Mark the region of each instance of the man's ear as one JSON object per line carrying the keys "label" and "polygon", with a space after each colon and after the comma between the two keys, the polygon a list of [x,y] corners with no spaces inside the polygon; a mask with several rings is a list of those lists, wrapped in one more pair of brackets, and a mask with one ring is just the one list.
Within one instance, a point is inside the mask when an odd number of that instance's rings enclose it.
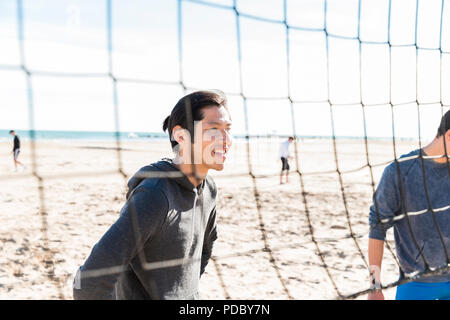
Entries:
{"label": "man's ear", "polygon": [[181,145],[184,141],[185,139],[183,129],[180,125],[176,125],[172,130],[172,137],[177,143]]}
{"label": "man's ear", "polygon": [[191,141],[191,139],[190,134],[188,130],[181,127],[180,125],[177,125],[173,128],[172,133],[172,137],[180,146],[184,146]]}

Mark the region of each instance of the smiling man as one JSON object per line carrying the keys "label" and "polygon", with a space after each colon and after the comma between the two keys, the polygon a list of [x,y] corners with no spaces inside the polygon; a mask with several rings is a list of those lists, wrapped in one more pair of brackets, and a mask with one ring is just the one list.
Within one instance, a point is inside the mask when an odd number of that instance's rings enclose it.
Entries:
{"label": "smiling man", "polygon": [[216,187],[212,179],[208,174],[209,169],[223,170],[228,151],[231,146],[231,119],[223,92],[199,91],[190,94],[180,99],[164,122],[163,131],[168,130],[175,158],[162,160],[142,168],[128,181],[127,201],[122,209],[120,217],[110,228],[95,246],[83,266],[79,269],[75,278],[73,291],[74,299],[197,299],[199,280],[204,271],[212,252],[213,242],[217,239],[216,222]]}

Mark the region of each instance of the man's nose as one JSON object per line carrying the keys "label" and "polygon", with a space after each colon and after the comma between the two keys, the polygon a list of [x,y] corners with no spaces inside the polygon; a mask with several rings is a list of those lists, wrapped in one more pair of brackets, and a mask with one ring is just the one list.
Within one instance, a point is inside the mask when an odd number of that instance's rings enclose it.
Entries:
{"label": "man's nose", "polygon": [[225,135],[224,144],[229,147],[232,145],[232,138],[231,134],[227,131],[225,131]]}

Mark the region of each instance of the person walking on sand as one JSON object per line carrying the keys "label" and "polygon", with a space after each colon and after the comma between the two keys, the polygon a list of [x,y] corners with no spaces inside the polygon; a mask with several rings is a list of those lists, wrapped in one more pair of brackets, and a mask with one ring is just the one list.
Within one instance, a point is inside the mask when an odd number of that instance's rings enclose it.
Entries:
{"label": "person walking on sand", "polygon": [[283,173],[285,173],[286,179],[286,183],[288,183],[288,179],[290,166],[289,167],[288,159],[292,158],[289,148],[294,139],[293,137],[289,137],[287,141],[282,142],[280,146],[280,156],[282,164],[282,166],[280,176],[280,184],[283,184]]}
{"label": "person walking on sand", "polygon": [[10,134],[13,136],[14,136],[13,147],[12,154],[13,152],[13,157],[15,169],[16,173],[18,165],[22,166],[25,171],[26,167],[26,166],[18,160],[21,145],[20,144],[20,140],[18,136],[14,130],[10,130],[9,133]]}
{"label": "person walking on sand", "polygon": [[[448,155],[450,155],[450,110],[442,118],[437,134],[433,141],[423,148],[402,156],[399,161],[392,163],[385,168],[374,196],[373,204],[370,208],[369,221],[370,227],[368,252],[371,275],[371,291],[368,295],[367,299],[385,299],[380,286],[381,268],[386,230],[393,226],[396,252],[400,268],[400,280],[406,275],[411,276],[418,273],[447,266],[450,247],[450,165]],[[450,273],[447,269],[440,274],[423,277],[416,280],[397,286],[396,300],[432,300],[439,299],[450,300]],[[423,212],[419,214],[400,215],[413,212]],[[438,208],[442,209],[434,212],[430,210]],[[398,217],[394,223],[394,217]]]}
{"label": "person walking on sand", "polygon": [[163,123],[163,130],[168,131],[175,159],[163,159],[140,169],[128,182],[127,200],[118,219],[95,245],[86,261],[78,270],[74,280],[73,293],[74,299],[120,300],[129,299],[153,300],[158,299],[199,299],[198,289],[200,277],[204,272],[212,253],[213,242],[217,239],[216,222],[216,201],[217,191],[214,181],[208,174],[209,170],[223,170],[228,151],[231,146],[231,119],[224,93],[215,91],[197,91],[180,99]]}

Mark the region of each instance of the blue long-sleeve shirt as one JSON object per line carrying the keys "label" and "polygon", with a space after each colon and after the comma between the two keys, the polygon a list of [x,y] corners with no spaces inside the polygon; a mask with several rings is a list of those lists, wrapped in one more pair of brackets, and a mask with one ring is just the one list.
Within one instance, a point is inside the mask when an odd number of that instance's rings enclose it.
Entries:
{"label": "blue long-sleeve shirt", "polygon": [[[394,236],[397,256],[402,271],[407,275],[413,275],[417,272],[425,271],[425,260],[431,268],[447,266],[447,255],[450,255],[450,198],[450,178],[447,163],[439,163],[431,159],[424,159],[424,168],[422,168],[422,161],[419,157],[421,150],[416,150],[402,156],[398,165],[394,162],[386,167],[375,193],[369,216],[370,229],[369,238],[381,240],[385,240],[387,228],[394,227]],[[450,272],[446,274],[423,278],[417,281],[426,282],[443,282],[450,281]],[[430,201],[433,209],[448,208],[438,212],[433,213],[429,209],[424,183],[424,171]],[[405,212],[414,213],[397,220]],[[387,219],[387,223],[379,223],[379,219]],[[442,235],[441,241],[437,227]],[[414,241],[411,230],[415,238],[417,242]],[[411,228],[408,225],[408,217]],[[420,214],[413,214],[423,212],[427,212]],[[399,170],[401,175],[399,180]]]}

